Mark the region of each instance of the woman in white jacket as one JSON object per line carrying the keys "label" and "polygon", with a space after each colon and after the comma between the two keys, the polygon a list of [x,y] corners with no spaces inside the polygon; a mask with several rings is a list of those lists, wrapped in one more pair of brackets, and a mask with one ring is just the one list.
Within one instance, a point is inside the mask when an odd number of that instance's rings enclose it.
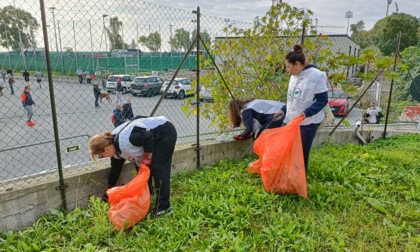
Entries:
{"label": "woman in white jacket", "polygon": [[[155,216],[171,215],[172,211],[170,208],[170,180],[171,164],[177,138],[177,133],[173,124],[164,116],[158,117],[151,117],[139,118],[125,123],[115,128],[112,132],[108,131],[94,135],[89,141],[89,149],[91,158],[94,162],[98,158],[111,157],[111,168],[108,179],[108,188],[114,187],[119,177],[124,164],[126,160],[133,162],[139,167],[141,163],[150,167],[151,177],[149,181],[149,186],[154,189],[157,198],[155,206],[151,213]],[[154,186],[150,185],[153,177]]]}

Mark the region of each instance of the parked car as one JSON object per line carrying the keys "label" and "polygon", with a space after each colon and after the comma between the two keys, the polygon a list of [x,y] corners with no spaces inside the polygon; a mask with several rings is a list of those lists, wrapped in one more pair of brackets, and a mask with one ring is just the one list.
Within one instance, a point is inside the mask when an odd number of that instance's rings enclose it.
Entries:
{"label": "parked car", "polygon": [[131,84],[131,91],[133,96],[139,95],[140,96],[145,96],[150,97],[156,95],[160,93],[161,87],[164,82],[160,77],[150,76],[141,76],[134,78],[134,79]]}
{"label": "parked car", "polygon": [[[167,92],[165,96],[165,98],[173,98],[184,99],[187,95],[191,95],[191,93],[187,91],[191,90],[191,80],[186,78],[175,78],[172,83]],[[166,89],[169,84],[170,80],[166,80],[163,84],[161,88],[160,93],[163,93]]]}
{"label": "parked car", "polygon": [[133,77],[129,75],[109,75],[106,83],[105,88],[108,93],[115,93],[116,87],[116,82],[118,77],[122,78],[121,79],[121,83],[123,87],[123,89],[122,93],[124,93],[124,94],[131,91],[131,89],[130,85],[133,80]]}
{"label": "parked car", "polygon": [[348,94],[340,88],[332,88],[328,89],[328,103],[334,116],[345,116],[348,114],[349,106],[349,99],[351,98]]}
{"label": "parked car", "polygon": [[200,101],[210,102],[214,102],[214,100],[212,94],[211,95],[212,90],[211,88],[207,88],[204,86],[202,86],[199,93]]}

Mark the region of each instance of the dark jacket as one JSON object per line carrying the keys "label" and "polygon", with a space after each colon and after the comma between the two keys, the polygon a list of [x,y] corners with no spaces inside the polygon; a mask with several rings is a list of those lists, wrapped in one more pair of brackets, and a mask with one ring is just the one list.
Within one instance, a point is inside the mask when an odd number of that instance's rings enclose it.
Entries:
{"label": "dark jacket", "polygon": [[123,87],[121,81],[117,81],[116,86],[116,91],[121,92],[123,91]]}
{"label": "dark jacket", "polygon": [[94,85],[93,87],[94,95],[97,96],[95,95],[100,95],[101,91],[100,93],[100,87],[99,89],[98,85]]}
{"label": "dark jacket", "polygon": [[25,81],[29,81],[29,76],[30,76],[29,72],[25,71],[24,73],[23,71],[23,76],[25,80]]}
{"label": "dark jacket", "polygon": [[124,120],[129,119],[127,120],[132,120],[134,116],[133,114],[132,105],[128,103],[124,103],[126,104],[123,104],[122,108],[123,112],[122,111],[123,119]]}
{"label": "dark jacket", "polygon": [[117,127],[123,123],[124,122],[123,117],[122,111],[118,109],[114,109],[113,111],[114,117],[114,126]]}
{"label": "dark jacket", "polygon": [[31,105],[35,105],[35,102],[34,102],[30,93],[31,92],[27,92],[25,90],[21,96],[22,103],[23,107],[29,106]]}

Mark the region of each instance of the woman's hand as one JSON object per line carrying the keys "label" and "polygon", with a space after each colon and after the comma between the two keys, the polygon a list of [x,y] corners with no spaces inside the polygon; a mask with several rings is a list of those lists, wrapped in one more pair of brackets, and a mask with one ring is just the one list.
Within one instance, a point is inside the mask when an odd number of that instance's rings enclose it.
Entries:
{"label": "woman's hand", "polygon": [[303,112],[298,115],[304,118],[303,119],[307,118],[306,117],[305,113]]}
{"label": "woman's hand", "polygon": [[275,113],[273,119],[274,117],[274,121],[278,121],[279,120],[284,116],[284,112],[281,110],[280,110]]}
{"label": "woman's hand", "polygon": [[143,158],[141,162],[141,164],[143,164],[149,167],[151,166],[152,162],[152,152],[144,152]]}

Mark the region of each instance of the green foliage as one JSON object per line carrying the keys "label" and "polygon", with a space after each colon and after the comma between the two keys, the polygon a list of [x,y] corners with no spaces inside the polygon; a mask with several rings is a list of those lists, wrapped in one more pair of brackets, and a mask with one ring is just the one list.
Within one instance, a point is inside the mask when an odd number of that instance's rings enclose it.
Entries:
{"label": "green foliage", "polygon": [[[214,100],[213,104],[203,104],[200,109],[200,114],[211,121],[210,127],[217,126],[221,131],[226,130],[229,124],[227,116],[227,106],[232,98],[247,99],[252,98],[286,101],[286,96],[290,75],[285,69],[285,56],[292,50],[293,45],[301,43],[302,23],[310,20],[304,17],[313,13],[297,8],[285,3],[282,3],[271,7],[264,17],[255,19],[253,27],[245,30],[241,27],[230,25],[224,29],[228,34],[233,34],[233,38],[219,39],[212,45],[211,55],[215,55],[214,60],[221,72],[223,78],[215,71],[200,75],[200,84],[210,89]],[[372,80],[380,71],[385,70],[392,65],[392,58],[382,56],[382,54],[376,55],[369,51],[357,58],[347,55],[349,52],[334,52],[334,43],[326,36],[321,35],[304,38],[304,52],[307,57],[307,63],[316,64],[319,69],[326,72],[329,86],[340,86],[345,90],[353,94],[356,90],[353,84],[349,83],[347,77],[347,71],[349,67],[365,65],[369,65],[369,70],[359,76],[366,81]],[[195,96],[184,104],[183,111],[189,115],[196,115],[197,107],[191,107],[191,99],[196,100]],[[201,63],[203,68],[213,66],[213,62],[210,58]],[[195,90],[196,83],[192,84]]]}
{"label": "green foliage", "polygon": [[7,6],[0,9],[0,20],[2,20],[0,31],[0,46],[9,49],[15,50],[17,51],[21,49],[19,45],[20,45],[19,32],[20,32],[23,48],[37,47],[37,42],[35,39],[34,33],[40,28],[38,21],[28,12],[20,8],[16,8],[12,6]]}
{"label": "green foliage", "polygon": [[160,50],[162,42],[161,35],[157,32],[153,32],[155,33],[151,33],[146,37],[147,36],[142,36],[139,38],[139,42],[143,45],[147,47],[150,51],[152,51],[156,52]]}
{"label": "green foliage", "polygon": [[[398,66],[397,71],[400,75],[400,77],[396,79],[395,83],[397,96],[396,97],[397,101],[413,100],[410,94],[410,86],[413,80],[416,76],[420,75],[420,47],[416,47],[412,46],[407,48],[403,51],[402,51]],[[420,97],[413,97],[419,100],[420,100]]]}
{"label": "green foliage", "polygon": [[171,50],[174,51],[187,51],[191,45],[192,41],[191,42],[190,32],[184,29],[185,28],[175,29],[175,33],[172,37],[172,33],[171,36],[171,40],[170,38],[169,43],[171,46]]}
{"label": "green foliage", "polygon": [[193,172],[183,172],[172,179],[172,205],[174,212],[173,216],[156,219],[146,218],[128,231],[115,231],[107,216],[109,206],[97,198],[91,198],[87,209],[77,208],[68,213],[54,210],[50,214],[40,217],[36,223],[27,229],[14,232],[5,230],[0,236],[0,251],[7,251],[417,251],[420,240],[418,234],[420,223],[420,161],[420,135],[401,135],[385,139],[380,139],[366,146],[344,145],[329,145],[312,150],[308,178],[308,200],[294,195],[277,195],[265,192],[260,176],[248,173],[244,170],[255,157],[249,155],[246,159],[224,160],[212,166],[204,166]]}
{"label": "green foliage", "polygon": [[122,25],[123,25],[122,21],[119,21],[118,17],[111,17],[109,21],[109,27],[106,27],[107,34],[110,42],[110,50],[127,48],[130,46],[129,45],[125,43],[120,32],[122,29]]}
{"label": "green foliage", "polygon": [[401,38],[400,51],[402,51],[406,48],[412,46],[418,46],[419,40],[420,39],[417,35],[420,25],[420,21],[415,17],[411,15],[403,13],[393,13],[393,14],[378,21],[372,29],[365,34],[365,37],[367,37],[368,42],[361,45],[363,46],[376,45],[381,51],[384,55],[392,55],[396,51],[398,42],[398,35],[400,31],[402,35]]}

